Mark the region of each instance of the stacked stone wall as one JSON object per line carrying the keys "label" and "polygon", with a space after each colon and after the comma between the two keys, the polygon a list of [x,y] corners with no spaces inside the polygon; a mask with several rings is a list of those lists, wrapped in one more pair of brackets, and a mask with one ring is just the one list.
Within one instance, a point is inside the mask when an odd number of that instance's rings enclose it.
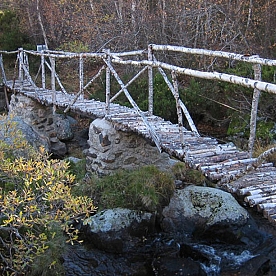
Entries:
{"label": "stacked stone wall", "polygon": [[[105,175],[114,173],[117,169],[130,169],[137,168],[141,166],[153,164],[162,169],[168,169],[171,165],[171,160],[167,153],[160,153],[157,148],[148,141],[135,133],[118,131],[113,127],[112,123],[102,119],[96,119],[90,124],[88,141],[88,147],[84,152],[86,159],[86,165],[87,171],[95,172],[99,175]],[[72,139],[74,135],[70,127],[70,122],[61,114],[53,114],[53,110],[52,106],[46,106],[32,99],[20,94],[12,95],[10,106],[10,113],[14,116],[19,117],[26,123],[32,127],[32,129],[45,139],[48,139],[50,151],[57,157],[63,157],[67,152],[65,141]]]}
{"label": "stacked stone wall", "polygon": [[68,120],[66,120],[65,116],[60,114],[53,114],[53,110],[52,106],[47,106],[43,105],[36,101],[21,94],[12,95],[9,109],[9,113],[13,115],[22,119],[26,123],[32,127],[34,131],[40,134],[44,139],[48,139],[49,147],[51,152],[58,157],[63,157],[67,153],[67,149],[66,145],[64,141],[72,139],[73,133],[70,127],[70,124]]}
{"label": "stacked stone wall", "polygon": [[91,123],[89,131],[89,141],[88,139],[89,149],[86,151],[87,169],[96,172],[100,175],[112,174],[119,169],[131,169],[146,165],[155,165],[161,169],[168,169],[171,165],[172,162],[167,153],[160,153],[156,147],[152,145],[142,137],[134,133],[118,131],[113,127],[112,123],[107,121],[104,119],[96,119]]}

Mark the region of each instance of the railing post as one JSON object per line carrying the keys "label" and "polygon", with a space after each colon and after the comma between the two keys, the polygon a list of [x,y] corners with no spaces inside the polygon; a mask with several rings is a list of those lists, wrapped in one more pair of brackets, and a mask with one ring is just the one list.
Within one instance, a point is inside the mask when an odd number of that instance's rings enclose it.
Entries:
{"label": "railing post", "polygon": [[18,55],[19,65],[18,70],[19,70],[18,74],[18,78],[20,82],[21,90],[23,87],[23,48],[19,48],[18,51]]}
{"label": "railing post", "polygon": [[[250,124],[250,135],[248,145],[248,151],[251,158],[253,153],[254,144],[256,133],[257,116],[258,110],[258,105],[260,94],[261,91],[259,89],[255,88],[254,89],[252,101],[251,111]],[[261,81],[261,65],[259,64],[255,64],[253,65],[254,75],[254,79],[257,80]]]}
{"label": "railing post", "polygon": [[84,99],[83,90],[84,90],[83,87],[84,87],[83,82],[83,57],[81,53],[79,60],[79,92],[80,94],[79,99],[82,100]]}
{"label": "railing post", "polygon": [[45,57],[42,52],[41,59],[41,74],[42,88],[45,89],[46,87],[46,81],[45,66]]}
{"label": "railing post", "polygon": [[109,66],[111,63],[110,53],[110,49],[107,49],[105,52],[107,56],[107,58],[106,58],[108,66],[106,68],[106,114],[109,114],[110,110],[110,99],[111,83],[111,74]]}
{"label": "railing post", "polygon": [[[27,70],[27,72],[31,71],[29,69],[29,65],[28,56],[24,51],[23,54],[23,63],[24,65]],[[26,76],[27,76],[26,72],[25,75]]]}
{"label": "railing post", "polygon": [[6,74],[5,73],[3,60],[3,56],[1,53],[0,58],[0,64],[2,76],[2,78],[5,85],[7,82]]}
{"label": "railing post", "polygon": [[55,114],[56,110],[56,93],[55,89],[56,91],[55,84],[55,59],[54,57],[50,57],[51,69],[51,87],[52,93],[53,109],[53,114]]}
{"label": "railing post", "polygon": [[176,74],[173,70],[171,73],[174,90],[174,96],[176,101],[176,105],[178,118],[178,122],[180,137],[180,141],[181,143],[183,149],[185,145],[184,144],[183,126],[183,121],[182,110],[180,105],[180,101],[178,85],[177,81]]}
{"label": "railing post", "polygon": [[[148,66],[148,93],[149,91],[148,100],[148,111],[149,115],[153,115],[153,68],[152,66]],[[152,45],[149,45],[148,48],[148,59],[149,61],[153,61],[153,58]]]}

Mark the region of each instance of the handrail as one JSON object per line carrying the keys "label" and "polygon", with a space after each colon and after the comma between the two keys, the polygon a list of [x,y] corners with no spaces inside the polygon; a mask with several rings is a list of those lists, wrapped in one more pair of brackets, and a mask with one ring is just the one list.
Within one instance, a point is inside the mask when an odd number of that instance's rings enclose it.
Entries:
{"label": "handrail", "polygon": [[[148,123],[143,113],[139,108],[128,92],[127,87],[139,77],[144,72],[148,69],[148,114],[153,116],[153,95],[154,91],[153,78],[153,68],[157,68],[167,84],[176,101],[179,128],[182,132],[182,112],[184,113],[192,131],[196,134],[199,134],[185,105],[179,97],[176,74],[181,74],[193,77],[212,80],[217,80],[239,85],[254,89],[251,114],[249,148],[252,152],[255,137],[256,119],[255,115],[257,110],[259,91],[264,91],[269,93],[276,94],[276,84],[262,81],[260,77],[260,65],[276,66],[276,60],[261,58],[255,54],[250,56],[221,51],[216,51],[178,46],[149,44],[147,49],[122,52],[113,52],[104,49],[101,53],[97,52],[96,53],[84,52],[79,53],[49,50],[37,51],[19,49],[15,51],[0,51],[0,55],[17,53],[20,61],[19,67],[19,77],[22,81],[23,73],[33,87],[35,85],[22,58],[27,54],[41,57],[41,64],[37,76],[41,71],[42,79],[42,85],[45,89],[45,64],[51,73],[51,90],[53,90],[53,97],[55,97],[55,81],[57,81],[62,91],[67,93],[61,82],[55,67],[55,59],[78,59],[79,65],[79,90],[74,99],[65,110],[67,112],[77,99],[81,100],[84,91],[94,80],[100,76],[102,71],[106,69],[106,115],[109,112],[111,103],[123,92],[136,111],[142,118],[158,148],[161,150],[159,143],[159,139]],[[185,54],[209,56],[210,57],[224,58],[253,64],[255,78],[252,79],[240,76],[218,72],[203,71],[177,66],[160,61],[155,58],[154,53],[159,51],[164,52],[176,52]],[[92,58],[101,61],[106,64],[84,85],[84,62],[86,58]],[[134,77],[124,84],[113,66],[114,64],[121,65],[129,65],[142,68]],[[121,87],[121,89],[111,97],[111,81],[110,74],[113,75]],[[170,71],[173,79],[171,83],[166,75],[165,70]],[[1,56],[1,70],[4,79],[5,77],[3,62],[3,58]],[[183,146],[185,142],[182,135],[181,141]],[[50,65],[46,60],[47,56],[50,60]]]}
{"label": "handrail", "polygon": [[240,85],[245,87],[252,88],[257,88],[263,91],[276,94],[276,85],[266,82],[254,80],[247,78],[241,77],[234,75],[216,72],[204,72],[197,70],[185,68],[158,61],[153,61],[143,60],[139,61],[129,60],[124,60],[112,59],[112,62],[125,65],[144,66],[149,66],[157,68],[159,67],[182,74],[203,79],[218,80],[227,82]]}
{"label": "handrail", "polygon": [[272,66],[276,66],[276,60],[271,59],[267,59],[261,58],[257,55],[237,54],[229,52],[221,51],[215,51],[203,49],[194,48],[190,48],[178,46],[164,45],[159,45],[151,44],[152,49],[155,51],[169,51],[185,53],[187,54],[200,55],[215,57],[226,58],[232,60],[234,60],[246,62],[254,64],[258,64]]}
{"label": "handrail", "polygon": [[60,51],[44,50],[40,52],[35,51],[31,50],[24,50],[26,53],[37,56],[43,56],[57,58],[78,58],[81,56],[85,57],[98,58],[102,58],[106,55],[103,53],[85,53],[87,52],[76,53]]}
{"label": "handrail", "polygon": [[10,51],[0,50],[0,54],[17,54],[18,52],[18,50]]}

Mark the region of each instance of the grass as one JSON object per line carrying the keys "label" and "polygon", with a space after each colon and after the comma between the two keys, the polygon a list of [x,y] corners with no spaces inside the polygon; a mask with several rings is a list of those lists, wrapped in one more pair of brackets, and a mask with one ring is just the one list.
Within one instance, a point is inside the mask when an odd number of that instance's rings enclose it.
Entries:
{"label": "grass", "polygon": [[173,177],[170,173],[163,172],[159,170],[154,166],[147,166],[134,170],[120,170],[112,175],[101,178],[92,177],[90,180],[84,183],[80,183],[74,187],[74,192],[78,194],[82,194],[84,193],[93,197],[96,205],[100,210],[105,209],[118,207],[148,211],[155,211],[160,206],[168,204],[175,188]]}

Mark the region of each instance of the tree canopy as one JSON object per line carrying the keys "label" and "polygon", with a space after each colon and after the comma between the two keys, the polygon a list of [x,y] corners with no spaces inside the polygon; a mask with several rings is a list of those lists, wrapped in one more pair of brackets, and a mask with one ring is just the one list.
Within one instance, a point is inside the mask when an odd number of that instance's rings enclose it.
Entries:
{"label": "tree canopy", "polygon": [[109,48],[113,50],[122,50],[144,48],[148,43],[178,45],[216,50],[224,50],[241,53],[255,53],[268,57],[276,57],[276,36],[275,32],[276,20],[275,16],[276,0],[263,0],[259,1],[245,0],[238,1],[214,0],[187,1],[171,0],[102,0],[98,1],[92,0],[60,0],[56,1],[52,0],[43,1],[35,0],[24,1],[20,0],[7,0],[2,3],[2,8],[16,11],[20,24],[22,32],[27,34],[34,44],[41,44],[46,39],[49,44],[49,48],[53,49],[74,41],[86,46],[89,51],[99,51],[104,48]]}

